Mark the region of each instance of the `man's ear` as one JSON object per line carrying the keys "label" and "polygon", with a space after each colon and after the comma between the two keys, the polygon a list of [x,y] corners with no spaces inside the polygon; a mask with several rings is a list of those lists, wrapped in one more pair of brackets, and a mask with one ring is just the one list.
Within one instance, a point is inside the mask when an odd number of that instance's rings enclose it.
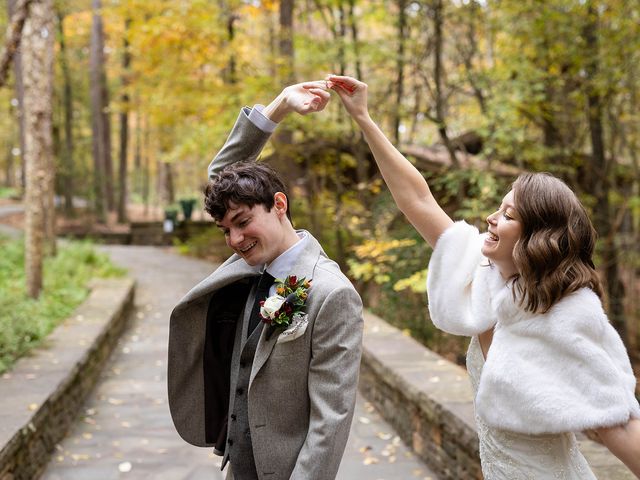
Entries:
{"label": "man's ear", "polygon": [[283,192],[276,192],[274,195],[274,207],[278,215],[286,215],[288,204],[288,200],[286,196]]}

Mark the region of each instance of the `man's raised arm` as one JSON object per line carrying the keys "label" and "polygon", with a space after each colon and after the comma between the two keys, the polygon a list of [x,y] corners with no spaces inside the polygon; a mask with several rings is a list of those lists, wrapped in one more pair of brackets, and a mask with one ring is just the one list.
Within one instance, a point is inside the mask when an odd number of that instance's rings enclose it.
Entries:
{"label": "man's raised arm", "polygon": [[209,164],[208,175],[210,179],[216,176],[218,172],[228,165],[240,161],[256,161],[266,143],[277,126],[289,113],[294,112],[303,115],[323,110],[330,99],[330,94],[326,90],[326,84],[323,80],[315,82],[307,82],[286,87],[268,106],[257,105],[252,108],[244,107],[223,147]]}

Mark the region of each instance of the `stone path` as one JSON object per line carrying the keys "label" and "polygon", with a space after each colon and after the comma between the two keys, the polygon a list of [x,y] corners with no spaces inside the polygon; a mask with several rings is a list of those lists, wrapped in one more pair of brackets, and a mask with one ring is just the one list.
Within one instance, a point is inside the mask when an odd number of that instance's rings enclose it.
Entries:
{"label": "stone path", "polygon": [[[113,479],[155,479],[222,480],[224,476],[219,469],[220,459],[208,450],[190,446],[180,439],[172,425],[166,398],[166,352],[169,312],[190,287],[212,271],[212,265],[206,262],[179,256],[164,249],[149,247],[128,247],[110,246],[101,248],[110,254],[116,263],[126,267],[137,281],[136,301],[130,324],[82,411],[78,412],[78,421],[54,454],[43,476],[46,480]],[[359,397],[348,446],[338,476],[339,480],[384,480],[437,479],[399,440],[391,428],[363,398]]]}
{"label": "stone path", "polygon": [[[0,222],[3,216],[7,216],[24,211],[24,207],[20,204],[9,204],[5,205],[0,205]],[[0,223],[0,231],[0,235],[16,238],[21,235],[21,231],[15,228]]]}

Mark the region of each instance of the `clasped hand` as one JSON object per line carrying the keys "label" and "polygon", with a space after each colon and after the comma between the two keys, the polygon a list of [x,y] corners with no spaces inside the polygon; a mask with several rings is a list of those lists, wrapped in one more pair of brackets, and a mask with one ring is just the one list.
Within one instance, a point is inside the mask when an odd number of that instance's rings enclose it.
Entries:
{"label": "clasped hand", "polygon": [[281,99],[286,105],[287,112],[294,112],[303,115],[322,111],[330,100],[329,90],[334,90],[340,98],[348,113],[355,118],[368,114],[367,107],[367,85],[354,78],[346,76],[329,75],[325,80],[305,82],[286,87],[281,94]]}

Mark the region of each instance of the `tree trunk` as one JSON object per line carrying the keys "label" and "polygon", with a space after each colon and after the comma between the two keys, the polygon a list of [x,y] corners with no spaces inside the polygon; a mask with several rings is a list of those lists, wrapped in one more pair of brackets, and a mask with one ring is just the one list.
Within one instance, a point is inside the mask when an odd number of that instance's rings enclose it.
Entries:
{"label": "tree trunk", "polygon": [[172,164],[167,162],[161,162],[159,165],[158,180],[157,180],[162,203],[166,205],[172,204],[175,200]]}
{"label": "tree trunk", "polygon": [[236,64],[235,53],[233,49],[233,43],[235,36],[235,23],[238,17],[234,12],[230,12],[227,19],[227,32],[229,45],[230,57],[228,67],[228,83],[232,84],[232,85],[237,83],[237,68]]}
{"label": "tree trunk", "polygon": [[101,0],[92,0],[93,19],[91,35],[90,56],[90,91],[92,110],[92,146],[94,165],[95,208],[99,221],[105,222],[107,218],[107,210],[113,210],[113,189],[110,146],[110,128],[108,112],[108,96],[106,84],[106,76],[104,72],[104,43],[101,11]]}
{"label": "tree trunk", "polygon": [[55,212],[53,208],[53,170],[52,137],[53,45],[54,40],[53,9],[53,0],[42,0],[32,5],[30,16],[25,25],[22,51],[23,61],[25,136],[25,158],[27,177],[25,201],[25,267],[28,295],[37,299],[42,289],[42,273],[43,255],[48,248],[46,242]]}
{"label": "tree trunk", "polygon": [[143,144],[142,171],[142,196],[145,209],[145,216],[148,216],[150,189],[150,165],[151,161],[150,158],[151,154],[150,145],[151,142],[150,137],[150,131],[149,118],[145,114],[144,119]]}
{"label": "tree trunk", "polygon": [[393,114],[394,116],[393,123],[394,141],[395,145],[400,145],[401,106],[403,101],[404,91],[405,42],[406,30],[406,0],[398,0],[397,4],[398,10],[398,21],[397,38],[398,46],[396,62],[396,100]]}
{"label": "tree trunk", "polygon": [[[20,130],[19,134],[20,136],[20,186],[23,193],[26,187],[26,168],[24,156],[25,148],[25,140],[24,103],[24,94],[22,66],[22,56],[19,50],[16,50],[13,56],[15,79],[15,94],[18,101],[18,115]],[[8,0],[8,7],[9,17],[11,17],[18,6],[19,0]]]}
{"label": "tree trunk", "polygon": [[294,59],[293,26],[293,22],[294,0],[281,0],[279,14],[280,22],[279,50],[282,61],[282,66],[280,72],[281,83],[285,85],[295,83]]}
{"label": "tree trunk", "polygon": [[64,198],[64,211],[67,216],[72,216],[74,212],[73,207],[74,169],[74,147],[72,125],[73,127],[73,103],[71,79],[68,63],[66,56],[66,45],[63,26],[64,14],[59,8],[57,11],[59,40],[60,50],[59,57],[63,80],[63,99],[64,121],[64,146],[61,160],[62,166],[60,174],[62,191]]}
{"label": "tree trunk", "polygon": [[604,100],[597,86],[597,79],[599,72],[599,19],[597,7],[590,1],[587,5],[587,20],[582,33],[585,41],[587,64],[585,69],[587,74],[587,94],[588,120],[592,152],[592,158],[591,167],[587,177],[590,189],[596,200],[594,208],[594,223],[602,240],[602,261],[605,273],[606,289],[609,305],[609,316],[613,325],[620,335],[624,342],[628,345],[628,337],[624,307],[624,290],[619,271],[618,249],[615,243],[614,215],[612,215],[609,201],[610,181],[609,169],[605,154],[603,123]]}
{"label": "tree trunk", "polygon": [[349,0],[349,21],[351,29],[351,35],[353,44],[354,52],[354,60],[356,76],[358,79],[364,81],[361,65],[359,46],[359,39],[357,21],[355,13],[355,0]]}
{"label": "tree trunk", "polygon": [[435,46],[434,57],[434,68],[436,114],[437,127],[440,137],[448,152],[454,167],[459,167],[459,162],[456,155],[455,150],[448,137],[445,110],[446,102],[443,90],[444,71],[442,58],[444,41],[443,34],[444,6],[442,0],[435,0],[433,7],[434,37]]}
{"label": "tree trunk", "polygon": [[131,56],[127,36],[131,20],[128,18],[125,22],[124,39],[124,52],[122,61],[123,71],[122,83],[123,93],[121,97],[122,109],[120,113],[120,136],[119,169],[119,186],[118,209],[118,222],[124,224],[127,220],[126,206],[127,200],[127,170],[128,140],[129,130],[128,117],[130,105],[130,98],[127,90],[129,83],[128,77],[131,60]]}
{"label": "tree trunk", "polygon": [[[15,183],[14,166],[13,143],[15,136],[15,131],[14,122],[10,122],[10,126],[9,139],[6,146],[5,169],[5,181],[4,185],[9,188],[14,187]],[[6,105],[7,109],[6,112],[7,118],[13,118],[13,108],[10,102]]]}
{"label": "tree trunk", "polygon": [[135,118],[135,147],[133,159],[134,163],[133,179],[134,191],[138,194],[142,194],[142,182],[143,178],[142,167],[142,136],[143,126],[142,124],[143,118],[140,111],[140,106],[139,95],[137,92],[135,96],[136,98],[135,103],[136,107]]}

